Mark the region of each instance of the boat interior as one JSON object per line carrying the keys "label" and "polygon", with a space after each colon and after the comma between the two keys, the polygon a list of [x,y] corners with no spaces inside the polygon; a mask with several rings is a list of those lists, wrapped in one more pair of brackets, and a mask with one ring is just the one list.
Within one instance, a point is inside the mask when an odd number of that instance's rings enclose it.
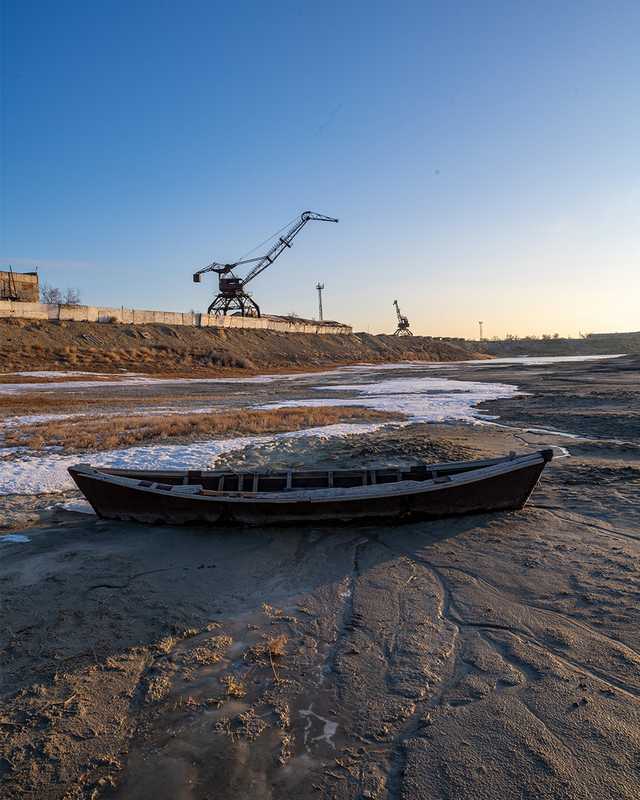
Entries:
{"label": "boat interior", "polygon": [[206,491],[225,492],[280,492],[289,490],[345,488],[394,483],[402,481],[430,481],[446,483],[455,475],[512,460],[517,456],[514,452],[505,457],[465,462],[455,462],[436,464],[422,464],[404,467],[390,467],[359,469],[266,471],[256,472],[203,471],[195,470],[171,471],[127,470],[105,468],[98,470],[103,474],[138,480],[141,486],[169,489],[173,486],[197,486]]}

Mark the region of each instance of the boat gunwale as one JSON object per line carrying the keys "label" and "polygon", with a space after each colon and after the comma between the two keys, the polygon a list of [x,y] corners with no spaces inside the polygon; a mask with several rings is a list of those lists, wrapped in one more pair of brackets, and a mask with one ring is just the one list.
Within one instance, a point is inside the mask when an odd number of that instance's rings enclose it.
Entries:
{"label": "boat gunwale", "polygon": [[121,469],[109,467],[95,468],[86,462],[81,462],[70,467],[74,469],[83,467],[95,469],[104,474],[116,477],[131,477],[135,475],[150,474],[163,475],[169,478],[184,477],[195,474],[202,478],[211,479],[230,476],[257,476],[270,478],[279,477],[286,477],[289,472],[294,476],[311,476],[324,475],[330,472],[336,475],[344,475],[352,473],[394,471],[401,470],[407,472],[413,469],[424,467],[432,471],[444,470],[455,468],[463,469],[471,467],[481,468],[507,462],[543,451],[518,455],[513,453],[495,458],[433,463],[422,463],[410,465],[406,467],[399,466],[363,467],[329,469],[255,470],[213,470],[209,471],[193,469],[172,470],[136,469]]}

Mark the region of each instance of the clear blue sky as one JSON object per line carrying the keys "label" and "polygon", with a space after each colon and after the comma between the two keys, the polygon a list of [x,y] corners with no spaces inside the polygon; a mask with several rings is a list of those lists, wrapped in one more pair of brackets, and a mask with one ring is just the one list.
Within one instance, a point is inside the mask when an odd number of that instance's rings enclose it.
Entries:
{"label": "clear blue sky", "polygon": [[396,296],[417,333],[472,336],[483,318],[487,335],[640,329],[640,2],[491,2],[164,2],[3,0],[2,41],[2,235],[0,262],[21,269],[39,265],[43,279],[60,286],[79,286],[85,303],[182,310],[206,308],[216,285],[212,275],[193,285],[190,273],[213,260],[233,261],[305,208],[340,217],[339,225],[310,223],[280,260],[250,286],[265,312],[312,315],[316,310],[315,282],[324,280],[326,315],[375,332],[393,329]]}

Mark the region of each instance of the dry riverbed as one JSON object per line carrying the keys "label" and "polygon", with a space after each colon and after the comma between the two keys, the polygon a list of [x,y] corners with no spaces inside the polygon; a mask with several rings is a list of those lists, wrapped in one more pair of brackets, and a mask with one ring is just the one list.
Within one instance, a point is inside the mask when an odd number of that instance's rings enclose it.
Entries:
{"label": "dry riverbed", "polygon": [[[8,798],[257,798],[463,798],[636,798],[640,792],[640,488],[639,363],[637,358],[570,364],[438,367],[433,376],[517,385],[530,394],[490,401],[482,407],[509,427],[456,423],[373,429],[358,436],[257,440],[219,455],[216,464],[238,467],[320,464],[343,466],[464,458],[551,444],[567,446],[573,457],[553,461],[524,511],[405,525],[207,531],[113,523],[51,507],[51,496],[1,498],[31,516],[29,524],[11,526],[8,533],[30,541],[0,544],[0,589],[7,632],[2,648],[1,780]],[[238,387],[263,404],[282,399],[276,386]],[[297,403],[311,394],[297,383],[286,394]],[[549,427],[584,439],[530,431]]]}

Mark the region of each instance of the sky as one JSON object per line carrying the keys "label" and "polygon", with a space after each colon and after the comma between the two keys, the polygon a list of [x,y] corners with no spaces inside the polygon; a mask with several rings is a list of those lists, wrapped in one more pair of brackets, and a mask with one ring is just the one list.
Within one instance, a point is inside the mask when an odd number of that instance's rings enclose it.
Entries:
{"label": "sky", "polygon": [[86,2],[2,0],[2,157],[0,269],[39,270],[42,282],[79,288],[85,304],[176,310],[205,310],[216,291],[215,275],[193,284],[191,273],[213,261],[234,261],[307,208],[339,218],[339,224],[310,222],[287,251],[249,286],[266,313],[317,314],[316,282],[323,281],[325,316],[373,333],[394,331],[396,298],[416,334],[475,337],[482,319],[486,336],[640,330],[640,2],[453,0],[449,2],[256,2],[105,0]]}

